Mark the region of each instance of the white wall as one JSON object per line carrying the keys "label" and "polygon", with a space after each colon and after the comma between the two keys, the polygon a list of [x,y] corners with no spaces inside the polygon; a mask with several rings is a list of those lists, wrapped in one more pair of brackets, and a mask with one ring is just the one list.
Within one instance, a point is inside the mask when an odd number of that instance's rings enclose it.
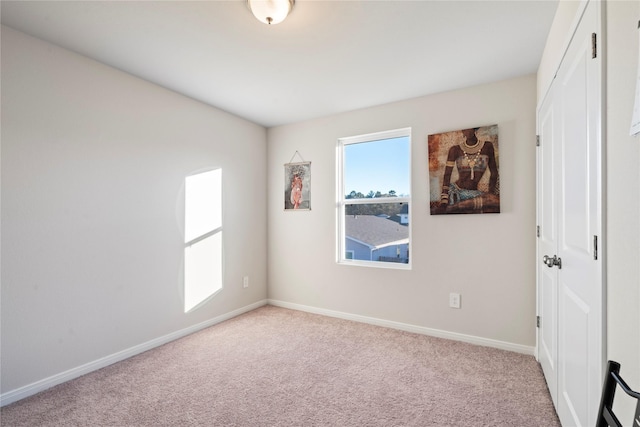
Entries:
{"label": "white wall", "polygon": [[[351,314],[500,341],[530,348],[535,345],[535,124],[536,81],[534,75],[507,81],[423,97],[286,126],[268,129],[268,161],[269,203],[268,214],[269,300]],[[336,173],[335,154],[337,138],[405,127],[412,127],[412,161],[413,203],[411,207],[413,234],[411,252],[413,268],[407,271],[336,265]],[[427,135],[434,133],[490,124],[499,124],[501,199],[502,214],[430,216],[427,155]],[[283,211],[284,174],[282,165],[288,162],[296,150],[311,163],[312,210],[300,212]],[[462,310],[448,308],[449,292],[462,293]]]}
{"label": "white wall", "polygon": [[[264,128],[2,26],[2,305],[1,324],[2,394],[7,393],[127,349],[257,303],[266,299],[266,132]],[[202,168],[223,168],[224,237],[224,289],[204,306],[187,314],[183,312],[182,286],[183,198],[182,188],[184,177]],[[241,278],[250,275],[250,287],[243,290]]]}
{"label": "white wall", "polygon": [[[607,266],[608,358],[620,362],[622,375],[635,390],[640,390],[640,167],[640,137],[629,136],[638,66],[640,1],[609,1],[606,5],[607,29],[606,42],[607,78],[606,84],[607,132],[607,227],[608,237]],[[632,420],[633,408],[629,404],[625,420]]]}
{"label": "white wall", "polygon": [[[605,94],[606,98],[606,192],[605,196],[606,212],[606,239],[605,246],[606,266],[607,358],[621,362],[623,375],[633,389],[640,389],[640,275],[640,167],[640,138],[629,136],[639,52],[637,27],[640,16],[640,1],[616,1],[603,2],[606,32],[598,36],[603,40],[606,70]],[[550,34],[538,74],[538,102],[540,102],[557,68],[558,52],[564,49],[577,19],[575,14],[581,10],[577,2],[561,1]],[[628,414],[624,419],[632,419],[632,406],[628,403],[625,408]]]}

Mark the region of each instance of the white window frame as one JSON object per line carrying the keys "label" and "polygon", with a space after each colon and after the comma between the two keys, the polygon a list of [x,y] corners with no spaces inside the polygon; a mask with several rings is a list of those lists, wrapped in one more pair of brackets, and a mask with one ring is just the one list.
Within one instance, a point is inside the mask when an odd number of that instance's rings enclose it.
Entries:
{"label": "white window frame", "polygon": [[[411,216],[412,205],[411,201],[412,187],[411,171],[412,159],[412,146],[411,127],[341,138],[337,140],[336,155],[336,166],[337,170],[336,189],[336,260],[338,264],[393,269],[410,270],[412,263],[412,223]],[[409,196],[353,199],[346,199],[344,184],[344,146],[352,144],[371,142],[407,136],[409,145],[408,173],[409,179]],[[346,259],[345,210],[346,205],[367,204],[372,203],[407,203],[409,207],[408,211],[409,225],[409,259],[407,264],[379,261],[356,260]]]}

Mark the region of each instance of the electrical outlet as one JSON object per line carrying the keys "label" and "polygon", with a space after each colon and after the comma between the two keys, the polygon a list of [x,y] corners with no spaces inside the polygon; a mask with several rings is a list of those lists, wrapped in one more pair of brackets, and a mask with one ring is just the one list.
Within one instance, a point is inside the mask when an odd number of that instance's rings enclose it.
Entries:
{"label": "electrical outlet", "polygon": [[449,300],[449,307],[452,308],[457,308],[457,309],[461,308],[461,295],[458,293],[450,293]]}
{"label": "electrical outlet", "polygon": [[249,286],[249,278],[248,276],[244,276],[243,279],[243,286],[244,288],[248,288]]}

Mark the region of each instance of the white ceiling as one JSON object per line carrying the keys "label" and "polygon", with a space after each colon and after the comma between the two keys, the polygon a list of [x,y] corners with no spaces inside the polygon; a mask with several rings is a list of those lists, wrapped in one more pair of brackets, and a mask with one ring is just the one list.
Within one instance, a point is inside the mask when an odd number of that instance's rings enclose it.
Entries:
{"label": "white ceiling", "polygon": [[347,111],[529,74],[536,73],[558,0],[384,1],[323,1],[297,0],[292,14],[281,24],[268,26],[255,20],[244,0],[218,1],[1,1],[2,24],[43,39],[267,127],[286,124]]}

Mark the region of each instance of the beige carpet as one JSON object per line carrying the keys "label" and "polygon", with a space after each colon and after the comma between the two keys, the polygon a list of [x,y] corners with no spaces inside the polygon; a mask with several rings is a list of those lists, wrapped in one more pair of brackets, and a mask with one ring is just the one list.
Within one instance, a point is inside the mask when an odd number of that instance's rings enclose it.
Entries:
{"label": "beige carpet", "polygon": [[266,306],[171,343],[61,385],[3,408],[0,413],[2,426],[485,426],[549,427],[560,426],[538,363],[530,356],[269,306]]}

